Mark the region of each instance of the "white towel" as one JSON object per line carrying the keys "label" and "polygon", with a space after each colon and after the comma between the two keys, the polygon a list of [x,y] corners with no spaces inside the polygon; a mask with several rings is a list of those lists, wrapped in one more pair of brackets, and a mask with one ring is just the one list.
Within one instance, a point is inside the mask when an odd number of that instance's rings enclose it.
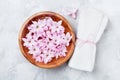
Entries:
{"label": "white towel", "polygon": [[99,11],[93,8],[89,7],[84,7],[86,8],[82,8],[80,11],[80,17],[78,26],[77,31],[77,36],[76,45],[73,55],[70,60],[68,64],[69,66],[70,67],[76,69],[87,71],[91,71],[90,72],[93,70],[95,61],[96,49],[96,44],[99,40],[107,24],[108,20],[108,18],[103,14]]}

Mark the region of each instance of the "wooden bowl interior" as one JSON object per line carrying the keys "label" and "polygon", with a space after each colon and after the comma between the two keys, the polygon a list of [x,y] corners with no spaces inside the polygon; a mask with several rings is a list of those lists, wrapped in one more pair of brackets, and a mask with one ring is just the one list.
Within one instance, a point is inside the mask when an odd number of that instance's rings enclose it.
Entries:
{"label": "wooden bowl interior", "polygon": [[[20,31],[19,36],[19,42],[20,50],[21,50],[23,54],[28,60],[29,61],[33,64],[39,67],[46,68],[51,68],[59,66],[66,62],[71,56],[73,52],[74,48],[75,36],[73,31],[70,25],[67,20],[60,15],[52,12],[40,12],[42,13],[38,13],[34,15],[29,18],[28,17],[28,21],[27,19],[26,21],[23,25]],[[28,31],[27,27],[31,24],[32,24],[32,21],[38,21],[38,19],[44,19],[46,17],[50,17],[55,21],[57,21],[62,20],[62,24],[65,28],[65,34],[67,31],[68,33],[69,31],[72,36],[72,41],[71,39],[70,44],[67,48],[67,52],[65,57],[60,57],[57,59],[54,58],[52,61],[46,64],[40,62],[36,62],[32,57],[32,55],[28,53],[28,49],[24,46],[23,45],[22,37],[23,39],[29,31]]]}

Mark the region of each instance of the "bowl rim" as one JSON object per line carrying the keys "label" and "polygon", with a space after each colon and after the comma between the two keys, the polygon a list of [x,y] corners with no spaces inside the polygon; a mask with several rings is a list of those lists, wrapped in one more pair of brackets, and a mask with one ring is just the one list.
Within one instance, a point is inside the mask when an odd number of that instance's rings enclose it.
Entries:
{"label": "bowl rim", "polygon": [[[55,68],[62,65],[63,64],[69,60],[73,53],[75,45],[75,35],[73,30],[70,24],[67,19],[66,20],[63,16],[58,13],[50,11],[41,11],[43,12],[38,12],[27,18],[24,22],[22,26],[19,31],[18,38],[18,40],[19,48],[23,55],[27,60],[28,61],[34,65],[40,68],[49,68],[47,69],[51,68]],[[31,20],[37,16],[45,14],[43,15],[48,14],[52,14],[53,16],[53,14],[61,19],[65,20],[64,21],[69,27],[72,32],[72,40],[73,44],[72,42],[73,45],[71,54],[67,57],[66,56],[66,60],[59,62],[59,64],[55,65],[49,65],[49,67],[47,66],[42,66],[41,64],[41,66],[34,63],[30,60],[28,58],[25,54],[26,54],[23,49],[21,42],[22,38],[21,40],[22,32],[24,29],[26,24]],[[37,62],[36,61],[36,63],[37,63]]]}

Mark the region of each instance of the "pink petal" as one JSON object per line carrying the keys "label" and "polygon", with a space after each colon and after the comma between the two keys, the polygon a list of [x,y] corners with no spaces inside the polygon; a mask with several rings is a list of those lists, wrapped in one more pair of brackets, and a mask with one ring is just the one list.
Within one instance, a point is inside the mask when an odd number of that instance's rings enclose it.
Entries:
{"label": "pink petal", "polygon": [[53,21],[51,17],[46,17],[45,19],[36,21],[33,21],[33,24],[29,25],[28,28],[29,32],[30,33],[26,34],[26,37],[22,39],[24,43],[22,44],[25,46],[29,49],[28,53],[33,55],[33,58],[38,62],[44,62],[46,64],[52,60],[54,56],[57,60],[57,58],[66,56],[66,52],[67,52],[66,46],[69,46],[69,43],[72,37],[68,31],[66,34],[64,32],[65,30],[63,26],[62,27],[62,22],[61,20],[57,22]]}

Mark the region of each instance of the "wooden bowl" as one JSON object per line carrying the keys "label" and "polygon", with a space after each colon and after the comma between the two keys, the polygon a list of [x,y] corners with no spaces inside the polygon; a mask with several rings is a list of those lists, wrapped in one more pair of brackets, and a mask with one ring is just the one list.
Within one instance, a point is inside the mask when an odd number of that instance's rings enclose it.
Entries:
{"label": "wooden bowl", "polygon": [[[43,12],[40,12],[33,15],[24,22],[24,24],[23,24],[21,29],[19,33],[19,40],[18,38],[19,42],[19,46],[21,51],[25,58],[33,64],[39,67],[44,68],[52,68],[57,67],[61,65],[67,61],[71,56],[73,52],[74,49],[75,37],[73,30],[71,27],[71,26],[67,20],[65,18],[58,14],[53,12],[47,11]],[[65,29],[65,34],[66,32],[70,32],[70,33],[72,36],[72,41],[71,39],[70,44],[67,48],[67,52],[65,57],[59,57],[58,59],[52,58],[54,59],[50,62],[46,64],[45,64],[41,62],[37,62],[33,59],[31,54],[28,53],[28,51],[27,47],[23,46],[23,43],[22,38],[24,38],[29,31],[28,31],[27,27],[31,24],[32,24],[32,21],[37,21],[39,19],[44,19],[46,17],[50,17],[55,21],[56,21],[62,20],[62,25],[63,25]]]}

